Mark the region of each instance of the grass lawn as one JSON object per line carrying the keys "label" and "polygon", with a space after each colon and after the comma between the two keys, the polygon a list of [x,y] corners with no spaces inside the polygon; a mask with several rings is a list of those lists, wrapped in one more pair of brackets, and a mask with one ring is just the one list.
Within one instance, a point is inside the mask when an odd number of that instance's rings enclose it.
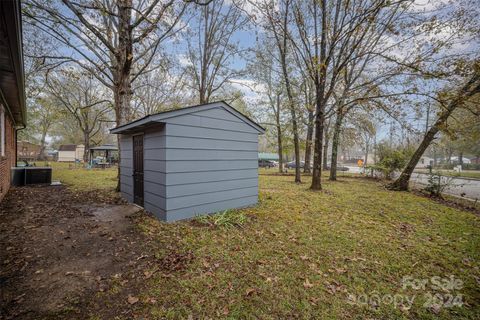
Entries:
{"label": "grass lawn", "polygon": [[[139,221],[138,228],[150,237],[158,258],[177,257],[173,264],[183,266],[171,271],[153,266],[136,307],[139,317],[175,319],[183,318],[276,319],[282,318],[321,319],[353,318],[358,319],[420,319],[454,318],[475,319],[480,318],[480,218],[472,213],[454,209],[407,192],[393,192],[385,190],[381,182],[352,177],[341,177],[340,181],[333,183],[325,181],[323,192],[309,192],[309,177],[305,176],[303,184],[294,185],[292,176],[260,175],[260,200],[258,206],[241,210],[249,219],[243,227],[209,227],[194,221],[165,224],[151,217]],[[115,170],[87,170],[55,167],[54,176],[76,189],[95,188],[114,189]],[[404,276],[426,282],[424,288],[401,287]],[[440,307],[443,302],[463,302],[463,306]],[[455,286],[435,286],[435,281]],[[448,284],[445,279],[455,279]]]}
{"label": "grass lawn", "polygon": [[105,169],[85,169],[82,164],[78,164],[61,162],[37,162],[36,166],[46,165],[51,166],[53,170],[52,175],[52,180],[57,181],[61,181],[62,183],[67,185],[72,189],[76,191],[100,189],[105,191],[114,190],[117,182],[116,178],[117,172],[117,167],[113,167]]}

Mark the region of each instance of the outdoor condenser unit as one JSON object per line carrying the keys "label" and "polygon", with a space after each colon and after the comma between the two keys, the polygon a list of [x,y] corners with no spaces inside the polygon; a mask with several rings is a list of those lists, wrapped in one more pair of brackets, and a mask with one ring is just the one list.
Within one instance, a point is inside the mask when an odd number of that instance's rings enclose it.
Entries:
{"label": "outdoor condenser unit", "polygon": [[14,186],[20,186],[32,184],[51,184],[52,178],[52,168],[48,167],[15,167],[11,169],[12,176],[11,174],[11,184]]}

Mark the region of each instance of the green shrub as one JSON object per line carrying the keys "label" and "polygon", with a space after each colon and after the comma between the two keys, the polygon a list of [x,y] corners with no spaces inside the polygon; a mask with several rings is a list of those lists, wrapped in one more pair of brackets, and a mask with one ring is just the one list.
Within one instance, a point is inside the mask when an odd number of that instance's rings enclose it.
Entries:
{"label": "green shrub", "polygon": [[429,173],[428,182],[427,186],[423,189],[428,192],[429,192],[430,196],[435,197],[441,197],[442,192],[450,185],[452,184],[453,178],[444,176],[443,181],[442,180],[442,176],[440,172],[432,172],[434,173]]}
{"label": "green shrub", "polygon": [[210,215],[206,215],[198,216],[196,219],[199,223],[211,226],[224,227],[228,228],[237,227],[242,227],[248,220],[248,216],[240,210],[225,210],[225,211],[217,213]]}
{"label": "green shrub", "polygon": [[392,175],[395,171],[403,169],[413,154],[415,149],[411,148],[401,148],[403,147],[392,148],[389,144],[385,142],[380,142],[377,147],[377,154],[379,159],[377,163],[373,168],[382,172],[386,179],[392,179]]}

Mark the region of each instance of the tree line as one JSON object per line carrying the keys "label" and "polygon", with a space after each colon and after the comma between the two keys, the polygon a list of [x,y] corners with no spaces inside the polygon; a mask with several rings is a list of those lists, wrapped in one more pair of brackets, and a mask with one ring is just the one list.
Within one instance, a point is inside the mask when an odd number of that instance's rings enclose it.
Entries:
{"label": "tree line", "polygon": [[[391,121],[407,132],[418,131],[409,117],[413,114],[424,115],[428,106],[427,127],[400,178],[390,186],[394,189],[406,190],[413,169],[422,155],[440,134],[447,137],[453,117],[479,117],[478,7],[466,0],[449,3],[426,2],[423,6],[412,0],[304,0],[241,0],[182,1],[84,0],[51,2],[28,0],[23,4],[27,82],[35,132],[44,146],[47,133],[53,126],[67,134],[72,122],[81,133],[87,147],[95,137],[105,139],[108,126],[123,124],[146,114],[194,103],[206,103],[217,99],[225,100],[270,128],[282,168],[284,155],[289,147],[295,159],[295,183],[302,181],[300,159],[305,158],[304,172],[312,171],[311,190],[322,189],[322,170],[330,170],[329,179],[336,180],[339,147],[353,141],[363,141],[367,156],[376,143],[378,123]],[[256,99],[246,97],[242,86],[255,93]],[[66,119],[64,128],[55,121],[60,118]]]}

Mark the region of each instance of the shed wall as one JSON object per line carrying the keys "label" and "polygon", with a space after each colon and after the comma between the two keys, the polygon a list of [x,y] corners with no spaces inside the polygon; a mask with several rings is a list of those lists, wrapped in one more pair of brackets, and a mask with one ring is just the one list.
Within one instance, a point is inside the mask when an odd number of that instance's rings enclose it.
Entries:
{"label": "shed wall", "polygon": [[222,108],[214,108],[207,110],[165,120],[166,124],[165,154],[166,162],[166,173],[165,177],[167,221],[173,221],[193,217],[200,214],[217,212],[225,209],[249,206],[255,204],[258,198],[258,131],[234,115]]}
{"label": "shed wall", "polygon": [[[165,119],[153,129],[149,129],[144,132],[144,207],[163,221],[172,221],[189,218],[201,214],[212,213],[227,209],[254,205],[258,199],[258,131],[230,112],[220,107]],[[122,134],[120,138],[121,159],[120,170],[121,191],[124,198],[133,203],[133,159],[132,143],[133,139],[131,134]]]}
{"label": "shed wall", "polygon": [[158,127],[147,130],[144,135],[144,208],[148,211],[154,213],[160,220],[166,220],[165,178],[166,169],[165,156],[165,129],[163,124],[159,124]]}
{"label": "shed wall", "polygon": [[76,153],[75,151],[58,151],[58,161],[61,162],[74,162]]}
{"label": "shed wall", "polygon": [[133,145],[132,135],[120,135],[119,139],[120,149],[120,161],[119,165],[120,171],[120,188],[122,196],[129,202],[133,202]]}

